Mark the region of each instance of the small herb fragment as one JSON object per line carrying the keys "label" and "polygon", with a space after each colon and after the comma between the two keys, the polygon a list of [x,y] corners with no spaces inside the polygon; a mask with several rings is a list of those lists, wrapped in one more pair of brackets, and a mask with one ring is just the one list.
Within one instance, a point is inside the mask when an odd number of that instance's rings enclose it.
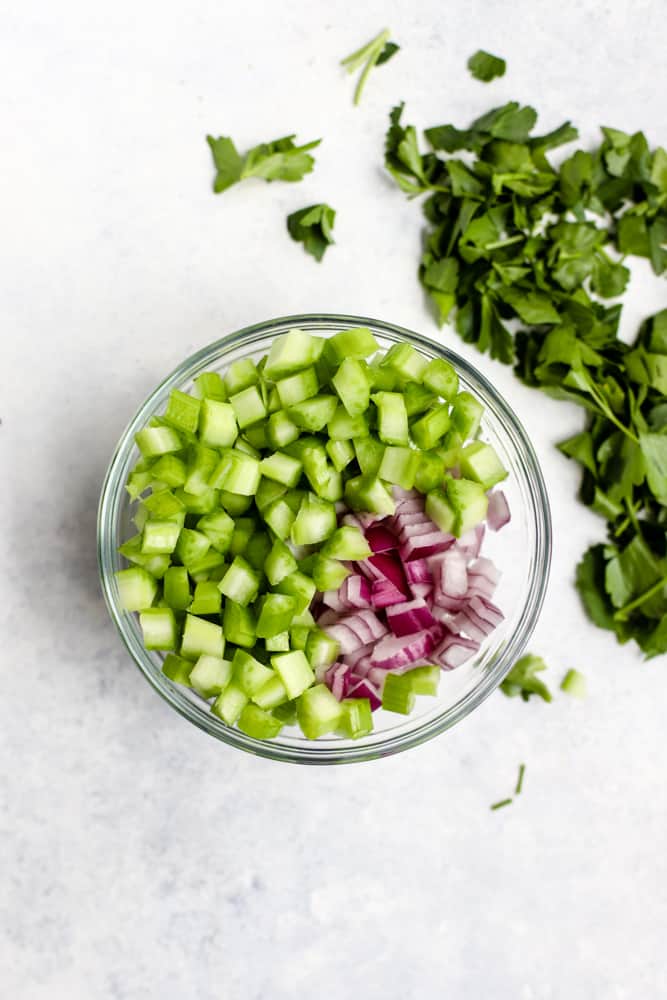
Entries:
{"label": "small herb fragment", "polygon": [[209,134],[206,138],[211,151],[215,167],[217,171],[213,187],[214,193],[221,193],[237,182],[252,177],[262,178],[267,181],[280,180],[291,182],[299,181],[306,174],[312,171],[315,161],[308,151],[318,146],[321,140],[316,140],[301,146],[294,145],[294,134],[252,148],[243,156],[239,154],[232,139],[224,136],[215,138]]}
{"label": "small herb fragment", "polygon": [[582,699],[586,697],[587,691],[586,679],[580,672],[575,669],[569,669],[562,681],[560,686],[562,691],[574,697]]}
{"label": "small herb fragment", "polygon": [[515,790],[515,795],[521,794],[522,790],[524,777],[526,768],[525,769],[525,764],[521,763],[519,767],[518,775]]}
{"label": "small herb fragment", "polygon": [[494,811],[509,805],[513,803],[513,798],[507,798],[497,802],[490,806],[490,810]]}
{"label": "small herb fragment", "polygon": [[328,246],[333,244],[333,230],[336,213],[334,209],[325,204],[316,204],[294,212],[287,217],[287,227],[291,236],[295,241],[303,243],[304,249],[320,262]]}
{"label": "small herb fragment", "polygon": [[505,60],[489,53],[483,50],[478,50],[468,59],[467,66],[472,76],[476,79],[483,82],[488,82],[497,77],[501,77],[505,74],[506,68],[506,64]]}
{"label": "small herb fragment", "polygon": [[373,67],[386,63],[401,48],[398,44],[389,40],[390,36],[390,30],[386,29],[365,45],[341,61],[341,65],[346,68],[348,73],[352,73],[363,66],[354,92],[353,103],[358,106],[368,76]]}
{"label": "small herb fragment", "polygon": [[551,702],[552,696],[546,685],[535,675],[547,669],[543,659],[533,654],[526,654],[516,662],[509,673],[500,686],[500,690],[509,697],[521,696],[524,701],[528,701],[532,694],[537,695],[546,702]]}

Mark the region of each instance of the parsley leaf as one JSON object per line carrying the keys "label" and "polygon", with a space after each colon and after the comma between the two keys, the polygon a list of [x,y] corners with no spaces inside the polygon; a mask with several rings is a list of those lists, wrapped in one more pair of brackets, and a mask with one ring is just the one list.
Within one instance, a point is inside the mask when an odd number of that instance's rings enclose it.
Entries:
{"label": "parsley leaf", "polygon": [[305,250],[313,256],[317,261],[321,260],[328,246],[335,243],[332,236],[336,211],[326,204],[315,204],[292,213],[287,218],[287,227],[290,234],[295,241],[302,242]]}
{"label": "parsley leaf", "polygon": [[291,182],[299,181],[306,174],[312,171],[315,161],[308,151],[318,146],[321,140],[317,140],[300,146],[294,145],[294,134],[251,148],[243,157],[239,154],[231,138],[223,136],[216,138],[208,134],[206,138],[212,154],[217,173],[214,182],[213,189],[215,193],[221,193],[234,184],[249,177],[260,177],[267,181],[280,180]]}
{"label": "parsley leaf", "polygon": [[516,662],[500,686],[500,690],[509,697],[520,696],[526,702],[532,695],[536,695],[548,702],[552,701],[552,696],[546,685],[535,675],[547,669],[543,659],[532,654],[526,654]]}
{"label": "parsley leaf", "polygon": [[506,68],[506,63],[504,59],[495,56],[483,50],[477,50],[468,60],[467,65],[471,74],[474,78],[483,82],[488,82],[497,77],[501,77],[505,74]]}
{"label": "parsley leaf", "polygon": [[359,104],[365,84],[369,74],[373,67],[381,65],[389,61],[400,48],[398,44],[389,40],[390,31],[385,29],[369,42],[342,60],[341,65],[351,74],[362,67],[354,93],[353,102],[355,106]]}

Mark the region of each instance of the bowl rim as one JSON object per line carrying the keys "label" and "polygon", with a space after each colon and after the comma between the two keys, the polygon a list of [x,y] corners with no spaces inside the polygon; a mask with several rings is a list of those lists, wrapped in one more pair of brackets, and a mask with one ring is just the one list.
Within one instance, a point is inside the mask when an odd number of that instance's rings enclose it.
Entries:
{"label": "bowl rim", "polygon": [[[351,763],[381,758],[420,745],[459,723],[497,689],[529,641],[545,599],[551,559],[551,513],[545,482],[532,444],[517,415],[488,379],[463,357],[418,332],[375,318],[345,314],[306,313],[262,321],[232,332],[189,355],[166,376],[145,399],[123,431],[113,453],[103,481],[98,509],[97,532],[97,554],[101,585],[108,611],[130,656],[150,684],[171,707],[197,727],[225,743],[264,758],[307,764]],[[124,496],[120,471],[134,446],[134,434],[154,412],[155,404],[167,389],[171,390],[213,362],[217,364],[227,351],[267,336],[278,335],[296,327],[311,331],[332,332],[362,326],[398,343],[406,341],[452,363],[463,374],[503,426],[524,471],[530,494],[536,539],[529,590],[518,626],[480,683],[442,713],[411,728],[409,716],[403,729],[384,734],[382,730],[356,741],[339,738],[289,743],[254,739],[197,708],[189,698],[154,668],[147,652],[127,630],[128,614],[119,606],[113,586],[114,525],[118,507]]]}

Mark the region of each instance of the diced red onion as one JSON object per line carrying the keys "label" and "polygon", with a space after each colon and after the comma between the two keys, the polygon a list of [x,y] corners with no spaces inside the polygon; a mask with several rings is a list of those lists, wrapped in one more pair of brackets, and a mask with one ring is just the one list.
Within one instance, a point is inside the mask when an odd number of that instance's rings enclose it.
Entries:
{"label": "diced red onion", "polygon": [[474,528],[463,534],[457,541],[457,546],[469,560],[478,557],[485,531],[484,524],[479,524]]}
{"label": "diced red onion", "polygon": [[368,698],[370,703],[371,710],[374,711],[381,707],[381,693],[372,682],[369,678],[355,678],[354,675],[349,675],[349,686],[346,692],[346,697],[355,698]]}
{"label": "diced red onion", "polygon": [[423,630],[412,635],[399,637],[393,636],[386,636],[378,642],[371,656],[373,665],[389,670],[428,656],[436,644],[436,639],[430,630]]}
{"label": "diced red onion", "polygon": [[343,582],[339,591],[340,598],[344,606],[349,609],[370,607],[371,586],[365,577],[358,575],[350,575]]}
{"label": "diced red onion", "polygon": [[489,494],[487,515],[487,519],[489,527],[492,531],[497,532],[511,520],[511,514],[507,498],[502,490],[495,490]]}
{"label": "diced red onion", "polygon": [[337,623],[323,626],[323,630],[331,638],[338,642],[341,655],[350,655],[364,643],[360,641],[359,636],[340,620]]}
{"label": "diced red onion", "polygon": [[327,607],[316,619],[318,627],[323,628],[328,625],[335,625],[339,620],[340,616],[339,612]]}
{"label": "diced red onion", "polygon": [[435,625],[436,621],[424,600],[418,598],[407,602],[389,607],[386,612],[388,625],[395,636],[410,636],[423,629],[428,629]]}
{"label": "diced red onion", "polygon": [[460,635],[448,633],[432,654],[431,658],[437,661],[443,669],[448,670],[455,669],[476,653],[480,647],[479,642]]}
{"label": "diced red onion", "polygon": [[378,610],[404,601],[406,595],[401,591],[387,578],[373,580],[371,594],[371,603],[374,609]]}
{"label": "diced red onion", "polygon": [[372,526],[366,530],[365,537],[373,553],[377,553],[386,552],[397,548],[397,539],[389,529],[383,524],[379,523]]}
{"label": "diced red onion", "polygon": [[399,553],[403,561],[408,561],[418,558],[423,558],[445,550],[451,546],[455,541],[454,536],[446,534],[438,530],[426,534],[417,536],[410,539],[399,547]]}

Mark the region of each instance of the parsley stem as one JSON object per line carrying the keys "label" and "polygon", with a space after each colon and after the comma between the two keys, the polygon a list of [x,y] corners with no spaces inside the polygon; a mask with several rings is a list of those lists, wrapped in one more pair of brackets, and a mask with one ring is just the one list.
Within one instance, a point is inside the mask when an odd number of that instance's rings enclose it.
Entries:
{"label": "parsley stem", "polygon": [[639,440],[625,425],[621,423],[606,402],[604,398],[598,392],[595,387],[591,384],[589,388],[590,394],[598,405],[605,416],[621,431],[632,440],[635,444],[639,445]]}
{"label": "parsley stem", "polygon": [[614,620],[621,621],[626,620],[629,613],[642,604],[651,597],[660,592],[663,587],[667,586],[667,575],[659,580],[644,592],[614,613]]}
{"label": "parsley stem", "polygon": [[517,795],[521,793],[525,771],[525,764],[521,763],[519,767],[517,782],[515,789],[515,794]]}
{"label": "parsley stem", "polygon": [[487,251],[503,248],[525,240],[525,236],[522,234],[517,234],[517,235],[500,240],[485,244],[484,249]]}
{"label": "parsley stem", "polygon": [[512,804],[513,800],[512,798],[507,798],[498,802],[497,802],[490,806],[490,809],[493,811],[504,807],[510,804]]}

